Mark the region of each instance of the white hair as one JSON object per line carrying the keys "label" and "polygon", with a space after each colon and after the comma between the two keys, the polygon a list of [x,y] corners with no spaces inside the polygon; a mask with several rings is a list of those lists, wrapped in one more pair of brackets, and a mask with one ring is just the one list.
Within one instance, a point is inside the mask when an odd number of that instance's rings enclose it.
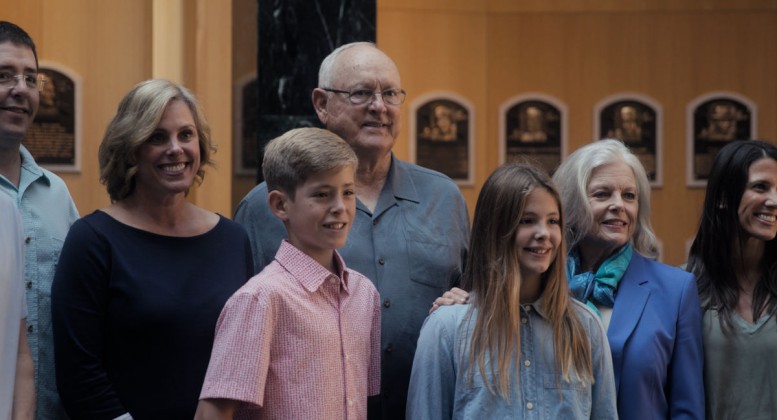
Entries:
{"label": "white hair", "polygon": [[563,205],[564,216],[567,222],[566,239],[570,250],[580,243],[594,228],[593,214],[587,196],[587,189],[594,170],[609,163],[624,162],[633,170],[638,192],[638,211],[637,224],[631,240],[635,250],[644,256],[653,258],[657,256],[657,240],[651,225],[650,212],[650,184],[644,168],[639,160],[621,141],[614,139],[604,139],[587,145],[577,150],[565,159],[554,174],[553,178],[558,187]]}
{"label": "white hair", "polygon": [[318,88],[332,88],[333,79],[333,72],[334,66],[340,54],[344,51],[353,47],[360,46],[368,46],[377,49],[377,45],[372,42],[367,42],[364,41],[360,42],[354,42],[342,45],[331,52],[330,54],[325,57],[320,66],[318,77]]}

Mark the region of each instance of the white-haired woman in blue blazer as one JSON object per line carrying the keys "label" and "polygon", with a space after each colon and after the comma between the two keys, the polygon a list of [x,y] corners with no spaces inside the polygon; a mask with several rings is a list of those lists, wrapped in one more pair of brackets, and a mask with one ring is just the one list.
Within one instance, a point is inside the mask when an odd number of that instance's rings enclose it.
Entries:
{"label": "white-haired woman in blue blazer", "polygon": [[611,349],[617,390],[617,403],[620,419],[704,419],[704,409],[702,321],[695,279],[691,274],[655,261],[656,241],[650,222],[650,185],[644,169],[637,157],[619,140],[607,139],[588,144],[568,156],[555,173],[554,179],[559,188],[568,229],[567,236],[570,251],[567,266],[567,274],[573,295],[600,313],[606,329]]}

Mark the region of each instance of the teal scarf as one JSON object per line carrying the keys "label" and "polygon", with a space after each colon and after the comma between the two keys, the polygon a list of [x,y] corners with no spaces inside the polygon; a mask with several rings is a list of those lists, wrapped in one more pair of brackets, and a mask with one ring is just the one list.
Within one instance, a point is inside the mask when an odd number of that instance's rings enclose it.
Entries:
{"label": "teal scarf", "polygon": [[595,274],[591,272],[579,272],[581,268],[579,250],[573,250],[567,260],[567,275],[572,295],[577,299],[591,308],[598,314],[597,304],[611,308],[613,307],[618,285],[630,262],[633,253],[631,244],[626,244],[602,263]]}

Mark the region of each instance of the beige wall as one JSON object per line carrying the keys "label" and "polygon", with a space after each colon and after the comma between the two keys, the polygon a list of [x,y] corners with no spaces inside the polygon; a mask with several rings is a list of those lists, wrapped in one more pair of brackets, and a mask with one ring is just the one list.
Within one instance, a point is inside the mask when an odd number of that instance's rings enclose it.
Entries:
{"label": "beige wall", "polygon": [[[213,136],[221,151],[215,156],[219,161],[218,168],[209,170],[204,184],[191,192],[189,199],[204,207],[230,216],[231,161],[222,157],[231,155],[231,43],[231,1],[214,2],[205,0],[182,1],[183,25],[159,23],[162,31],[174,28],[183,33],[183,53],[175,53],[177,64],[168,59],[161,64],[153,61],[153,48],[168,48],[166,32],[153,30],[154,9],[170,0],[26,0],[22,1],[0,0],[2,19],[17,23],[29,33],[37,43],[39,59],[60,64],[71,69],[81,77],[83,97],[82,147],[81,152],[82,170],[78,173],[59,173],[67,184],[81,214],[86,214],[110,203],[105,189],[99,182],[97,151],[106,126],[115,113],[119,101],[136,83],[152,77],[181,78],[200,98],[212,127]],[[178,72],[171,72],[170,68],[181,68]],[[177,20],[172,14],[168,19]]]}
{"label": "beige wall", "polygon": [[[444,0],[378,0],[378,45],[397,61],[410,102],[426,92],[443,89],[456,92],[474,104],[476,110],[475,187],[462,189],[472,212],[481,183],[498,164],[499,106],[511,97],[528,92],[542,92],[562,100],[568,107],[569,152],[594,139],[593,108],[604,97],[626,91],[641,93],[658,101],[663,108],[663,187],[652,190],[653,225],[663,245],[663,261],[677,265],[686,259],[686,244],[694,235],[705,190],[685,187],[686,104],[705,92],[724,90],[737,92],[758,104],[758,136],[773,141],[777,138],[777,81],[777,1],[635,1],[527,1],[495,0],[483,2]],[[398,155],[407,156],[409,111],[405,109],[405,129],[396,148]]]}
{"label": "beige wall", "polygon": [[[740,93],[758,105],[758,136],[773,141],[777,138],[777,0],[521,0],[378,0],[377,44],[397,61],[410,102],[430,91],[448,90],[466,98],[475,106],[475,186],[462,189],[472,212],[480,185],[498,163],[499,107],[506,99],[527,92],[544,92],[567,104],[570,152],[593,139],[593,106],[605,97],[623,91],[637,92],[657,100],[663,108],[663,187],[653,190],[653,222],[664,247],[664,261],[675,265],[685,260],[686,243],[694,234],[704,191],[685,187],[685,107],[688,102],[709,91],[726,90]],[[63,175],[82,215],[107,204],[107,196],[98,181],[96,153],[103,132],[121,97],[136,83],[171,68],[153,57],[154,48],[166,48],[164,28],[182,32],[183,54],[176,58],[182,79],[201,98],[220,148],[217,168],[210,169],[203,185],[191,194],[192,201],[229,216],[237,203],[253,185],[253,176],[232,177],[232,89],[229,82],[255,70],[256,44],[256,0],[209,1],[203,0],[0,0],[3,17],[25,27],[38,43],[40,59],[58,62],[78,72],[84,81],[82,172]],[[180,3],[183,25],[152,23],[168,1]],[[409,106],[404,106],[404,128],[395,149],[399,157],[408,158]]]}
{"label": "beige wall", "polygon": [[134,84],[151,76],[151,1],[115,1],[27,0],[20,2],[9,0],[0,0],[0,8],[3,12],[3,19],[17,23],[31,35],[37,44],[39,59],[58,63],[71,69],[81,77],[83,98],[82,143],[81,155],[82,169],[80,173],[59,173],[67,184],[81,214],[85,214],[107,204],[109,200],[104,188],[99,182],[97,152],[105,127],[115,112],[119,100]]}

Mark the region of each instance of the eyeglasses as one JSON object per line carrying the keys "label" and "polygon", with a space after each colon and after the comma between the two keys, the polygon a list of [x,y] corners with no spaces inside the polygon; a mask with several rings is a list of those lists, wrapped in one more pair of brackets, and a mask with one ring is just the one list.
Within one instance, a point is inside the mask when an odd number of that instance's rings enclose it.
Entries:
{"label": "eyeglasses", "polygon": [[0,86],[6,89],[10,89],[16,86],[18,80],[22,80],[28,89],[42,90],[47,80],[44,75],[38,74],[33,75],[31,74],[17,74],[15,75],[6,71],[0,71]]}
{"label": "eyeglasses", "polygon": [[403,90],[394,88],[385,90],[381,92],[375,92],[371,90],[363,89],[358,89],[350,91],[340,90],[328,88],[321,88],[321,89],[329,92],[345,94],[347,95],[350,102],[355,105],[361,105],[373,101],[375,97],[380,96],[385,103],[391,105],[401,105],[404,101],[407,93]]}

